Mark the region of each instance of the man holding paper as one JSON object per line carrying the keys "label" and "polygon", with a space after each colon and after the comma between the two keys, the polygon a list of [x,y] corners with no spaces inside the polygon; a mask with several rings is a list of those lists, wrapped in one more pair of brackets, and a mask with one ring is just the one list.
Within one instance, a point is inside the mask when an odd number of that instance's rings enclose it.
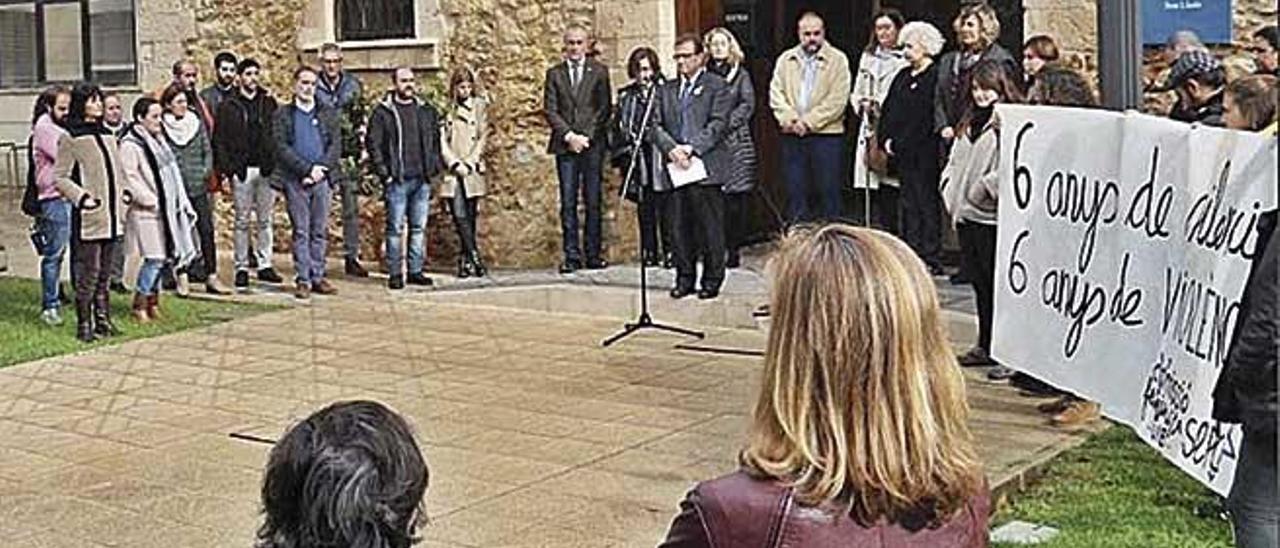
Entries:
{"label": "man holding paper", "polygon": [[668,201],[668,214],[674,234],[672,239],[677,273],[676,287],[671,291],[672,298],[678,299],[693,294],[696,275],[697,253],[701,251],[704,266],[698,298],[707,300],[717,297],[725,275],[724,206],[721,188],[727,169],[727,149],[723,145],[731,106],[726,84],[720,77],[705,70],[705,58],[702,39],[694,33],[677,38],[674,55],[679,76],[665,83],[658,91],[649,139],[668,160],[667,169],[659,172],[674,189]]}

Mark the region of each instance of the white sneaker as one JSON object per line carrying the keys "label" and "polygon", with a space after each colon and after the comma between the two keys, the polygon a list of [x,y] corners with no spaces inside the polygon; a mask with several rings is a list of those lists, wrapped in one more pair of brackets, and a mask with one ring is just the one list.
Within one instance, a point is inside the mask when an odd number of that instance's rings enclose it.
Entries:
{"label": "white sneaker", "polygon": [[63,324],[63,319],[58,308],[49,308],[42,311],[40,318],[42,322],[49,326],[59,326]]}
{"label": "white sneaker", "polygon": [[190,282],[186,273],[176,274],[176,293],[179,298],[187,298],[190,294]]}

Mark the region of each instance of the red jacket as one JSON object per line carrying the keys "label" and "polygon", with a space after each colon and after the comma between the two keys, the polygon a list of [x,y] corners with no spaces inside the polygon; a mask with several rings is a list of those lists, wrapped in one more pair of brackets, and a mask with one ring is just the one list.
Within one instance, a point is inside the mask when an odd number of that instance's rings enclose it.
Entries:
{"label": "red jacket", "polygon": [[672,524],[666,540],[659,548],[889,548],[927,546],[933,548],[979,548],[988,546],[988,519],[990,512],[990,497],[985,488],[949,521],[934,529],[925,528],[913,531],[901,524],[890,524],[882,521],[870,527],[863,526],[834,504],[822,507],[803,506],[793,498],[793,490],[777,482],[754,479],[742,471],[699,484],[681,504],[681,511]]}

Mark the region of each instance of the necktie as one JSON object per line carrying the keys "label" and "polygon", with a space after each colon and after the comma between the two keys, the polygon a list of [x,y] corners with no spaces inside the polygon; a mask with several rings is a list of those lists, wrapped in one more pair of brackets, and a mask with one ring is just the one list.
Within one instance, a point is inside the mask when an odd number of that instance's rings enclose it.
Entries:
{"label": "necktie", "polygon": [[689,96],[691,90],[692,84],[691,80],[687,79],[683,79],[682,85],[679,98],[681,102],[685,101]]}
{"label": "necktie", "polygon": [[576,89],[581,80],[581,62],[572,62],[570,70],[571,82],[571,86]]}

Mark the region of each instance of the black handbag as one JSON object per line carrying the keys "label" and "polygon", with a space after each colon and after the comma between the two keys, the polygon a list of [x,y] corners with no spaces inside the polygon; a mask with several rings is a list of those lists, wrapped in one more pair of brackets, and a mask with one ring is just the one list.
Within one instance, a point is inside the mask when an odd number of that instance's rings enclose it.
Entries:
{"label": "black handbag", "polygon": [[28,142],[27,152],[28,161],[26,183],[21,203],[21,211],[26,215],[30,217],[40,217],[42,210],[39,200],[38,188],[36,181],[36,169],[34,160],[33,139],[29,137]]}

